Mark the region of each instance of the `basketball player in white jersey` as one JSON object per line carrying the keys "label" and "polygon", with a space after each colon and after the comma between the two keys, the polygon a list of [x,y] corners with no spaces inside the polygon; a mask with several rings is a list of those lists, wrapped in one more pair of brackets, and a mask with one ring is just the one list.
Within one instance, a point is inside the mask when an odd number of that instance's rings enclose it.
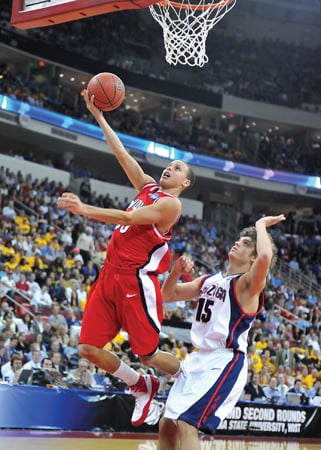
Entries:
{"label": "basketball player in white jersey", "polygon": [[176,261],[170,274],[162,286],[163,302],[187,301],[199,297],[192,324],[191,335],[192,343],[197,350],[190,354],[183,364],[181,372],[170,391],[164,413],[159,426],[159,450],[201,450],[198,431],[214,434],[218,425],[230,412],[240,397],[247,380],[247,343],[249,330],[253,321],[263,308],[263,291],[275,251],[275,247],[266,229],[286,219],[283,214],[277,216],[269,216],[258,219],[254,227],[245,228],[229,252],[229,264],[225,273],[202,276],[190,282],[178,283],[181,276],[193,272],[193,262],[188,258],[181,257]]}

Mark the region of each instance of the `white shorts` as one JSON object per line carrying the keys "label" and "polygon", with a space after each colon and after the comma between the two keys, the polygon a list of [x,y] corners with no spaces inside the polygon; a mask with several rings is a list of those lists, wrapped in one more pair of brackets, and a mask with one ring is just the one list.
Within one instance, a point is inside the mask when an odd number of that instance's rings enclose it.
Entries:
{"label": "white shorts", "polygon": [[183,363],[181,372],[171,389],[166,403],[164,417],[176,420],[181,420],[194,426],[200,430],[206,433],[214,434],[216,429],[219,424],[230,412],[239,399],[242,393],[247,380],[247,358],[244,353],[227,349],[223,349],[210,352],[192,352]]}

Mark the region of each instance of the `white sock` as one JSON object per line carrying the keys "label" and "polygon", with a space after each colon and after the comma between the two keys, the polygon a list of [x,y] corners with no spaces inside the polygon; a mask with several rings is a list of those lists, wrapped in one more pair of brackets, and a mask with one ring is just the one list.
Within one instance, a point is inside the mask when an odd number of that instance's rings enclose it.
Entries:
{"label": "white sock", "polygon": [[111,374],[114,376],[121,379],[129,386],[135,385],[138,382],[139,378],[139,374],[125,363],[121,360],[119,368],[113,373]]}

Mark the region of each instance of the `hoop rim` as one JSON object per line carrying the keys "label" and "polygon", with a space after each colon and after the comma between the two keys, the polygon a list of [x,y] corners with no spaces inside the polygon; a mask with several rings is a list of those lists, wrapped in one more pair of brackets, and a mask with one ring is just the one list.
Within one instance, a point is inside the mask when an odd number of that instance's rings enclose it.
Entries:
{"label": "hoop rim", "polygon": [[157,3],[157,5],[161,7],[165,7],[169,5],[176,9],[195,10],[200,10],[215,9],[222,8],[229,5],[234,2],[234,4],[236,0],[221,0],[217,3],[210,3],[194,5],[190,4],[186,5],[186,4],[175,1],[169,0],[163,0]]}

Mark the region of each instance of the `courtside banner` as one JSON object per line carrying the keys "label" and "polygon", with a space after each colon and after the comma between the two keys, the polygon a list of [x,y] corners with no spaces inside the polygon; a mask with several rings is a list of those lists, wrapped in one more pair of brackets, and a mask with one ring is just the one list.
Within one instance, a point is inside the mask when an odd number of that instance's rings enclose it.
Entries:
{"label": "courtside banner", "polygon": [[313,406],[305,406],[303,407],[284,405],[259,404],[247,402],[239,402],[233,409],[229,416],[223,420],[217,429],[217,434],[236,435],[262,436],[305,437],[310,437],[312,438],[321,437],[321,408]]}

